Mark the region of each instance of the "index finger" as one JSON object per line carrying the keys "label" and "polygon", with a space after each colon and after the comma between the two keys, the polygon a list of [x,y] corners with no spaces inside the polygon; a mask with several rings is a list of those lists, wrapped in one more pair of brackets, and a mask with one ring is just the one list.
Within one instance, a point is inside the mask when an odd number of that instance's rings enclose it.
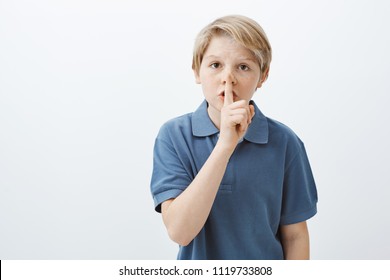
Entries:
{"label": "index finger", "polygon": [[232,104],[234,101],[233,97],[232,84],[227,82],[225,85],[225,91],[224,102],[224,106],[226,106]]}

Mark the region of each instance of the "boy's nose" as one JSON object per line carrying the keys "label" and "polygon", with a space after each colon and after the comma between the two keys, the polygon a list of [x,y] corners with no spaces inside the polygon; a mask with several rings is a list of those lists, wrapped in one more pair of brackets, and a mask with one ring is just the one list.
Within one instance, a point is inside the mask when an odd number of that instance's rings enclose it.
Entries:
{"label": "boy's nose", "polygon": [[228,69],[226,69],[223,74],[222,77],[222,84],[231,83],[236,84],[236,82],[237,82],[235,77],[233,71],[232,71]]}

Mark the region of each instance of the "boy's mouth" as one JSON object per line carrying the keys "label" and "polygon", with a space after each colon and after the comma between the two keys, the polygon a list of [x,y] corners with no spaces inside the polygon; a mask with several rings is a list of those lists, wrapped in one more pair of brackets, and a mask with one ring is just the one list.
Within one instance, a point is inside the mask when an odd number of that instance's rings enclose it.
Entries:
{"label": "boy's mouth", "polygon": [[[219,95],[219,97],[224,99],[225,95],[225,91],[222,91]],[[235,102],[238,98],[238,97],[234,91],[233,92],[233,99]]]}

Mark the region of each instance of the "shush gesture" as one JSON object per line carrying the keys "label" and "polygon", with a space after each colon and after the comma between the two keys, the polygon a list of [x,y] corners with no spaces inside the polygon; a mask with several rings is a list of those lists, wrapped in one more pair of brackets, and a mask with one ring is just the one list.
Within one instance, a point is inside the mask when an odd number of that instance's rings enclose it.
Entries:
{"label": "shush gesture", "polygon": [[172,119],[163,125],[155,141],[151,187],[156,211],[161,213],[169,237],[180,246],[177,258],[182,260],[217,259],[309,259],[309,237],[306,221],[317,213],[317,191],[303,143],[293,131],[284,125],[263,115],[251,100],[267,78],[272,56],[272,49],[262,27],[254,20],[237,14],[216,19],[201,30],[195,40],[192,65],[196,83],[201,85],[205,99],[196,111]]}
{"label": "shush gesture", "polygon": [[247,100],[239,100],[234,103],[234,99],[233,84],[230,82],[226,82],[225,86],[224,97],[224,104],[221,110],[220,137],[220,141],[229,148],[234,149],[238,143],[241,138],[243,138],[248,128],[255,113],[254,106],[249,104]]}

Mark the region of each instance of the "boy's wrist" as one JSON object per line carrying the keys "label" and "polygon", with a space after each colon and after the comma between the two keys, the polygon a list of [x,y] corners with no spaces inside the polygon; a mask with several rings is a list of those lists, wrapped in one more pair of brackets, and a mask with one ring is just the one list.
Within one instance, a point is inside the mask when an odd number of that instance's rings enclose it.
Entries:
{"label": "boy's wrist", "polygon": [[228,156],[229,159],[231,155],[232,155],[235,149],[236,145],[232,145],[231,143],[228,144],[222,141],[218,140],[214,149],[214,151],[219,152]]}

